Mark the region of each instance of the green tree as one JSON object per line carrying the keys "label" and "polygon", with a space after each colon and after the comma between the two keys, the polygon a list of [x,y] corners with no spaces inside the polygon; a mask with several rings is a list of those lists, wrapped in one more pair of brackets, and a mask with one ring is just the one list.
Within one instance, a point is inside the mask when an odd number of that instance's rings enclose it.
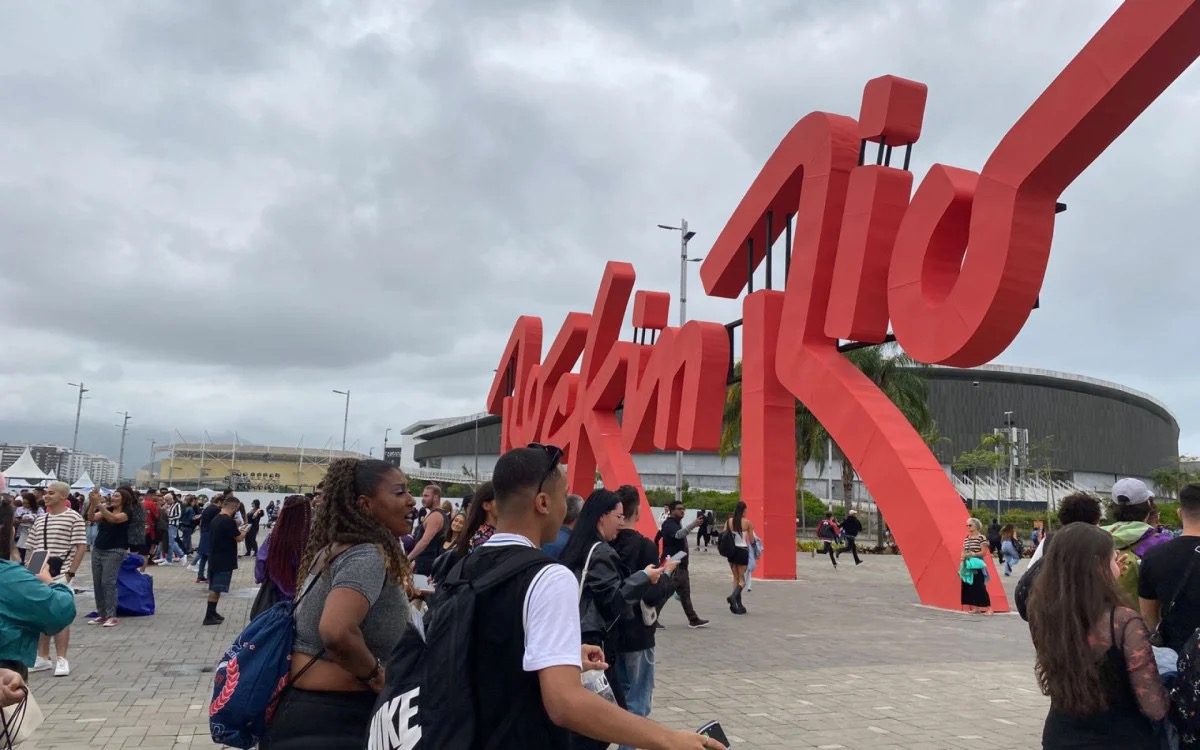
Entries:
{"label": "green tree", "polygon": [[[927,387],[924,375],[925,365],[918,363],[892,344],[849,351],[845,356],[892,401],[929,445],[941,440],[929,408]],[[803,481],[803,467],[812,460],[822,471],[829,459],[830,436],[809,410],[797,400],[795,407],[796,433],[796,459],[799,483]],[[724,457],[741,450],[742,363],[738,362],[735,367],[735,383],[728,388],[724,409],[722,433],[719,454]],[[842,460],[842,492],[844,505],[850,508],[855,470],[848,461]]]}
{"label": "green tree", "polygon": [[1151,472],[1150,479],[1166,497],[1176,498],[1180,490],[1188,484],[1200,481],[1200,474],[1183,469],[1183,465],[1187,463],[1195,463],[1197,459],[1186,456],[1180,456],[1173,459],[1169,465],[1162,467]]}
{"label": "green tree", "polygon": [[955,471],[964,472],[969,472],[972,479],[973,489],[971,509],[978,509],[978,474],[980,470],[991,469],[993,473],[1005,462],[1006,454],[996,449],[1000,444],[1007,442],[1004,435],[985,434],[981,436],[979,444],[974,448],[961,454],[954,460],[952,467]]}

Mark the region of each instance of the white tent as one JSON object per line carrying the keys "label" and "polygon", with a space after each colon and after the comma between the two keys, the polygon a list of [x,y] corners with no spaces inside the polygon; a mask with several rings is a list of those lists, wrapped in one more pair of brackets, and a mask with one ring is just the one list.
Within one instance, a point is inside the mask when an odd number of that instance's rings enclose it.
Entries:
{"label": "white tent", "polygon": [[83,475],[77,479],[75,483],[71,485],[71,490],[78,490],[89,491],[95,487],[95,483],[86,470]]}
{"label": "white tent", "polygon": [[2,472],[10,486],[18,487],[22,486],[26,487],[39,486],[52,478],[41,470],[33,459],[29,448],[27,447],[18,460],[7,469]]}
{"label": "white tent", "polygon": [[56,471],[52,468],[48,474],[47,473],[47,478],[52,481],[57,481]]}

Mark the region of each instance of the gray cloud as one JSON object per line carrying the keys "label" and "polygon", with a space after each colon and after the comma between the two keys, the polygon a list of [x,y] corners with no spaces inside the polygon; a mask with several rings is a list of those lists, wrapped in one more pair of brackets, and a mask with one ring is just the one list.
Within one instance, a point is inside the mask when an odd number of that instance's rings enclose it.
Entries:
{"label": "gray cloud", "polygon": [[[653,225],[689,217],[702,255],[780,137],[811,109],[856,114],[864,81],[888,71],[930,84],[925,130],[912,161],[918,180],[934,160],[977,170],[1002,134],[1111,12],[1116,3],[699,3],[550,2],[422,4],[209,3],[175,5],[38,3],[9,7],[0,36],[0,309],[10,356],[0,365],[0,425],[5,439],[68,439],[73,403],[64,381],[84,377],[94,389],[85,438],[115,452],[108,412],[130,409],[145,437],[237,431],[245,439],[318,445],[340,431],[341,404],[328,389],[352,387],[351,439],[376,445],[384,427],[479,408],[510,325],[519,313],[542,314],[549,339],[569,309],[589,310],[606,258],[633,260],[641,288],[677,290],[676,240]],[[1200,113],[1200,78],[1186,73],[1065,195],[1041,308],[1000,361],[1075,371],[1141,388],[1164,400],[1181,419],[1183,451],[1200,454],[1200,414],[1186,376],[1199,365],[1187,302],[1200,275],[1190,253],[1200,151],[1189,134]],[[741,316],[735,302],[703,298],[693,275],[689,314],[719,321]]]}

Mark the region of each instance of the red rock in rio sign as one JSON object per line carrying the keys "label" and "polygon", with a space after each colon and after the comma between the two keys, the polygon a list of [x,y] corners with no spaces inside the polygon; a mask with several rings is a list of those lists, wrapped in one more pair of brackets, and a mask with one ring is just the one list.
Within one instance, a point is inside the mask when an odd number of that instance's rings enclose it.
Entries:
{"label": "red rock in rio sign", "polygon": [[[910,146],[920,137],[926,94],[925,85],[888,75],[866,83],[859,119],[816,111],[802,118],[780,142],[723,228],[700,270],[708,294],[736,299],[794,215],[796,232],[784,291],[752,290],[743,299],[742,493],[766,546],[757,572],[771,578],[795,578],[795,398],[806,405],[843,450],[885,515],[923,604],[959,608],[958,568],[967,513],[946,472],[896,407],[838,351],[839,339],[880,344],[891,326],[900,345],[919,361],[965,367],[986,363],[1010,345],[1035,305],[1048,260],[1058,195],[1200,54],[1200,0],[1127,0],[1005,135],[978,173],[935,163],[911,197],[912,173],[890,166],[891,149]],[[635,278],[630,264],[609,262],[591,315],[570,313],[543,362],[541,320],[527,315],[517,321],[488,396],[487,409],[503,418],[502,449],[534,441],[558,443],[567,450],[572,491],[587,494],[598,469],[605,485],[640,484],[631,453],[658,450],[713,450],[718,445],[730,346],[724,325],[694,321],[678,329],[667,326],[667,294],[638,293],[633,326],[657,332],[655,344],[617,341]],[[989,586],[996,609],[1004,610],[1006,598],[993,565]],[[877,164],[863,164],[867,141],[878,145]]]}

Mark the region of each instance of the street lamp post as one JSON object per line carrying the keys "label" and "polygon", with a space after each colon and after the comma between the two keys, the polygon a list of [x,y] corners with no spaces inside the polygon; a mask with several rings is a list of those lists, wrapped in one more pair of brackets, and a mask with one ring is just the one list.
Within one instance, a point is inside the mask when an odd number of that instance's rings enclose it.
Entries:
{"label": "street lamp post", "polygon": [[129,413],[127,411],[123,412],[115,412],[119,415],[123,416],[122,430],[118,462],[117,479],[118,485],[122,479],[123,465],[123,457],[127,432],[127,426],[130,419]]}
{"label": "street lamp post", "polygon": [[388,436],[392,428],[388,427],[385,430],[383,441],[383,456],[384,460],[387,460],[387,456]]}
{"label": "street lamp post", "polygon": [[350,390],[348,389],[344,391],[335,389],[333,389],[332,393],[343,395],[345,396],[345,406],[343,432],[342,443],[342,451],[345,452],[346,448],[346,440],[348,424],[348,415],[350,399]]}
{"label": "street lamp post", "polygon": [[71,450],[73,455],[76,451],[83,396],[88,391],[81,380],[79,383],[68,383],[68,385],[78,388],[77,410],[75,420],[73,439]]}
{"label": "street lamp post", "polygon": [[479,418],[477,414],[474,421],[474,473],[473,477],[475,488],[478,489],[479,483]]}
{"label": "street lamp post", "polygon": [[[657,225],[659,228],[679,232],[681,237],[680,252],[680,287],[679,326],[682,327],[686,321],[687,281],[687,263],[699,261],[703,258],[688,258],[688,243],[697,233],[688,230],[688,224],[686,219],[682,219],[679,227],[661,224]],[[675,498],[677,502],[682,501],[682,451],[676,451],[676,475]]]}

